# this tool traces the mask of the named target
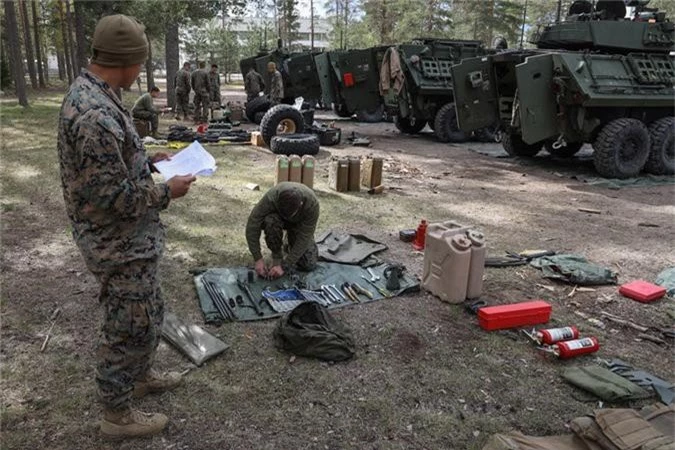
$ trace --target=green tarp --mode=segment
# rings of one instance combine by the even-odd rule
[[[583,256],[571,254],[559,254],[561,255],[546,256],[532,260],[531,265],[542,270],[544,277],[563,280],[572,284],[581,285],[597,285],[616,284],[618,275],[609,269],[588,262]]]

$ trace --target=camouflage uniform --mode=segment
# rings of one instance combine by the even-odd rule
[[[151,132],[155,134],[158,130],[158,119],[159,113],[154,107],[153,99],[150,93],[145,93],[137,99],[132,109],[132,114],[133,118],[143,120],[150,121],[151,125]]]
[[[260,236],[264,230],[266,244],[272,253],[273,265],[283,264],[288,267],[294,266],[303,271],[310,271],[315,268],[318,260],[318,249],[315,242],[314,235],[319,216],[320,207],[317,197],[311,189],[302,184],[283,181],[268,191],[250,213],[246,228],[246,237],[249,249],[255,261],[259,260],[262,256],[260,242]],[[284,219],[279,199],[280,192],[294,188],[299,191],[303,199],[303,206],[293,217]],[[288,254],[284,260],[284,229],[286,232]]]
[[[83,70],[66,93],[61,109],[58,128],[58,148],[62,185],[67,213],[73,228],[73,236],[88,267],[101,285],[99,300],[104,309],[104,322],[98,347],[97,380],[100,397],[108,410],[123,410],[128,407],[135,380],[142,379],[151,365],[159,339],[164,309],[157,273],[158,261],[163,249],[165,230],[158,213],[169,205],[170,193],[167,184],[154,184],[147,157],[129,114],[108,84],[89,71]]]
[[[245,90],[247,94],[247,101],[250,101],[258,97],[260,92],[264,89],[264,82],[262,76],[258,72],[251,68],[247,73],[245,77]]]
[[[201,68],[192,72],[191,79],[193,89],[195,93],[194,98],[195,113],[194,121],[208,120],[208,116],[210,101],[210,84],[208,72],[205,69]]]
[[[269,96],[271,101],[275,103],[280,103],[284,96],[284,92],[283,79],[281,73],[277,70],[271,74],[270,81],[270,89]]]
[[[215,73],[209,72],[210,94],[210,98],[211,102],[215,103],[220,106],[221,105],[220,78],[219,74],[217,72]]]
[[[190,74],[187,70],[181,69],[177,72],[176,79],[176,116],[183,114],[184,118],[187,118],[189,114],[189,96],[191,89],[191,79]]]

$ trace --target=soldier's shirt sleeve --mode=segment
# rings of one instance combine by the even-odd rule
[[[274,207],[272,202],[266,194],[252,210],[247,221],[246,230],[246,238],[249,250],[255,261],[259,260],[262,256],[260,241],[264,221],[266,216],[274,211]]]
[[[124,132],[117,122],[99,111],[91,111],[81,116],[77,132],[75,146],[80,162],[80,176],[79,193],[86,203],[81,208],[110,211],[124,218],[140,217],[152,209],[164,209],[169,205],[170,195],[168,184],[155,184],[149,176],[144,180],[131,179],[129,170],[122,157],[124,142]],[[147,164],[146,157],[142,151],[138,164]]]
[[[314,244],[315,240],[314,236],[319,217],[320,207],[318,202],[316,202],[305,215],[297,227],[296,238],[293,246],[290,251],[284,263],[292,268],[308,249]]]

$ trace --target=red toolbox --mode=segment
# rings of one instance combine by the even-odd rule
[[[552,308],[550,304],[540,300],[532,301],[506,305],[491,306],[480,308],[478,312],[479,325],[487,331],[520,327],[545,323],[549,321]]]
[[[659,299],[666,294],[666,289],[660,286],[642,280],[638,280],[622,285],[619,289],[619,293],[624,296],[643,303],[651,302]]]

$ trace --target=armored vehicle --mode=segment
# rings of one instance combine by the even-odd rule
[[[244,77],[252,65],[261,74],[268,88],[270,84],[270,75],[267,70],[267,63],[275,62],[277,69],[281,73],[284,84],[284,98],[282,103],[293,104],[296,98],[301,97],[312,104],[321,100],[321,86],[314,61],[315,53],[309,52],[289,53],[280,48],[271,52],[260,54],[254,57],[247,58],[240,61],[240,69]],[[259,120],[271,106],[269,100],[265,97],[260,97],[247,103],[246,114],[249,119],[259,124]]]
[[[384,107],[379,90],[379,69],[387,47],[373,47],[373,48],[339,51],[324,52],[315,56],[315,62],[323,94],[323,101],[325,105],[332,105],[336,114],[342,117],[350,117],[355,114],[360,122],[378,122],[382,120]]]
[[[605,177],[626,178],[638,175],[642,170],[654,174],[675,174],[675,150],[674,129],[675,89],[674,24],[667,20],[664,13],[646,7],[648,0],[601,1],[592,4],[587,1],[574,1],[565,21],[545,26],[534,38],[538,49],[519,51],[506,51],[487,57],[468,60],[452,67],[457,115],[460,129],[466,133],[496,122],[503,131],[502,145],[509,154],[515,156],[534,156],[544,147],[553,156],[570,157],[577,153],[584,143],[591,143],[594,150],[594,164],[597,171]]]
[[[387,113],[394,117],[396,127],[403,133],[412,134],[418,133],[428,124],[434,131],[437,138],[444,142],[457,142],[466,140],[467,134],[458,129],[455,111],[451,66],[465,59],[487,54],[481,41],[428,39],[418,39],[411,42],[389,48],[384,56],[380,71],[380,87]]]

